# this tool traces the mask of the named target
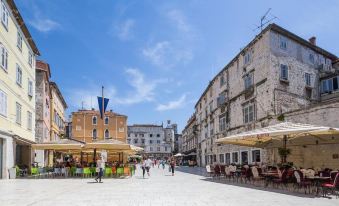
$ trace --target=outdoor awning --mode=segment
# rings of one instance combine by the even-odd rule
[[[307,124],[285,122],[278,124],[262,128],[225,137],[216,140],[216,143],[227,144],[231,144],[243,146],[258,147],[262,148],[267,146],[271,143],[276,140],[281,142],[286,134],[287,139],[294,139],[300,137],[311,136],[328,135],[339,134],[339,128],[334,128],[323,126],[319,126]]]
[[[94,142],[88,143],[86,143],[85,147],[84,145],[84,149],[90,149],[113,150],[117,150],[126,151],[131,150],[131,149],[130,145],[121,141],[116,140],[112,139],[106,139],[104,140],[99,140]]]
[[[80,150],[83,148],[84,144],[85,143],[74,139],[60,139],[60,140],[49,142],[37,144],[32,144],[32,149],[41,150]]]

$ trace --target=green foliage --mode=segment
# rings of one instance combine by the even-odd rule
[[[282,114],[278,116],[277,119],[279,121],[284,121],[285,119],[284,115]]]

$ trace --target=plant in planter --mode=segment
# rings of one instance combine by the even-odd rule
[[[280,162],[285,163],[286,163],[287,156],[290,155],[291,151],[289,148],[278,148],[279,157],[280,156],[282,161]]]

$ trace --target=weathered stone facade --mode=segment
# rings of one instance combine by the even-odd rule
[[[180,151],[180,152],[185,154],[186,155],[190,155],[188,158],[192,160],[196,160],[196,155],[193,157],[194,156],[189,154],[194,154],[197,152],[198,142],[198,138],[196,134],[197,131],[196,126],[196,117],[194,113],[188,121],[186,126],[182,132],[182,148]]]
[[[216,162],[229,163],[250,164],[256,162],[267,162],[270,158],[266,150],[232,145],[217,145],[214,141],[218,138],[278,123],[280,119],[296,122],[339,127],[339,122],[334,119],[339,115],[339,110],[334,101],[335,97],[331,98],[332,102],[326,100],[326,106],[320,106],[325,104],[324,96],[328,96],[327,92],[332,96],[338,90],[335,79],[331,80],[333,84],[330,92],[320,86],[326,78],[333,77],[336,73],[331,64],[336,61],[337,57],[315,45],[315,39],[309,42],[272,23],[258,35],[228,64],[215,76],[199,99],[195,106],[198,144],[198,164],[202,166]]]

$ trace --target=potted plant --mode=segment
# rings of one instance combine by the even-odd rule
[[[281,157],[281,161],[282,163],[286,163],[287,156],[290,155],[291,151],[289,148],[278,148],[278,152],[280,157]]]

